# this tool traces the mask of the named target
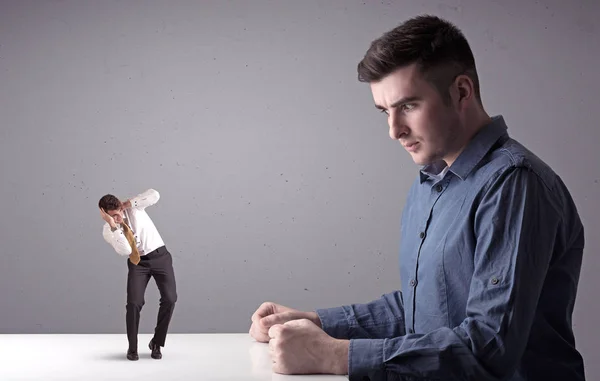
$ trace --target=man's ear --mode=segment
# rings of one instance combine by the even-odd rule
[[[458,93],[458,102],[461,103],[470,100],[474,95],[475,91],[473,82],[469,76],[463,74],[457,77],[454,82],[454,86]]]

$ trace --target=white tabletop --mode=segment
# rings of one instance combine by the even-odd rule
[[[64,334],[20,335],[0,335],[0,380],[142,380],[146,381],[205,380],[231,381],[236,380],[311,381],[324,381],[347,380],[347,376],[319,375],[289,376],[272,373],[267,344],[255,342],[248,334],[168,334],[166,345],[162,350],[163,359],[155,360],[150,357],[150,352],[147,346],[152,335],[146,334],[139,334],[139,361],[130,361],[126,359],[127,340],[125,334]]]

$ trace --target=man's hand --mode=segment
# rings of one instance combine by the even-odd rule
[[[102,219],[108,223],[112,229],[116,228],[117,225],[116,224],[113,217],[108,214],[103,208],[100,208],[100,212]]]
[[[348,374],[348,359],[349,341],[335,339],[328,335],[320,328],[307,318],[274,325],[269,329],[268,334],[270,338],[269,348],[273,364],[272,368],[275,373],[288,374],[338,374],[343,375]]]
[[[297,310],[270,302],[265,302],[259,307],[251,317],[252,323],[249,332],[254,339],[260,342],[269,342],[270,339],[268,333],[269,329],[276,324],[283,324],[292,320],[303,319],[307,319],[313,322],[317,327],[321,328],[321,323],[318,315],[314,312],[306,312]]]

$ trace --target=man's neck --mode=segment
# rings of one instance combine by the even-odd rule
[[[459,144],[460,148],[453,154],[443,159],[446,163],[449,168],[452,165],[473,138],[481,129],[490,124],[492,120],[490,116],[482,109],[474,110],[473,111],[472,115],[468,118],[466,124],[465,122],[464,134]]]

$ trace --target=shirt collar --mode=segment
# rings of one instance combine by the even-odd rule
[[[503,116],[499,115],[491,118],[491,122],[482,128],[471,140],[448,170],[454,174],[462,180],[465,180],[472,171],[499,139],[505,136],[508,137],[507,128]],[[446,166],[445,162],[441,161],[423,166],[420,171],[420,182],[422,183],[431,177],[437,178]]]

